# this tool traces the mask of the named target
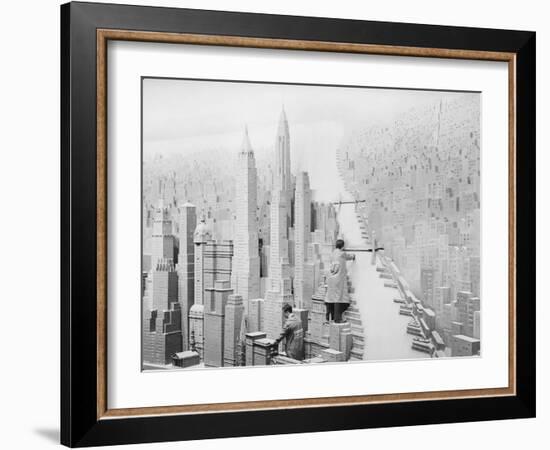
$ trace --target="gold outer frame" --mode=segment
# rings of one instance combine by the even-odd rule
[[[199,414],[276,409],[307,408],[368,404],[489,397],[516,396],[516,163],[516,53],[365,44],[242,37],[232,36],[168,33],[109,29],[96,29],[97,43],[96,51],[97,111],[97,286],[97,419],[102,420],[126,417],[184,414]],[[372,54],[395,56],[424,57],[508,62],[508,138],[508,206],[509,286],[508,305],[509,309],[508,324],[509,333],[508,352],[508,386],[500,388],[436,391],[386,394],[255,401],[190,405],[158,406],[131,408],[109,409],[107,403],[107,183],[107,44],[109,40],[207,45],[276,49]]]

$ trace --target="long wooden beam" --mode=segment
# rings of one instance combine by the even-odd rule
[[[366,202],[366,200],[359,200],[355,201],[343,201],[331,202],[336,205],[347,204],[354,204],[359,203]]]

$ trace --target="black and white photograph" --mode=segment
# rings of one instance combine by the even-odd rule
[[[221,80],[142,77],[141,83],[142,157],[142,279],[141,369],[147,371],[253,366],[367,362],[481,356],[480,239],[480,119],[481,97],[480,92],[407,89],[400,87],[314,85]]]

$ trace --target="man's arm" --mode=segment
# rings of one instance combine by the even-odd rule
[[[291,329],[288,324],[285,323],[279,337],[276,340],[277,344],[278,343],[284,339],[291,331]]]
[[[333,275],[337,274],[339,272],[340,268],[340,264],[336,262],[333,262],[330,267],[330,273]]]
[[[355,254],[350,254],[346,252],[344,252],[344,258],[349,261],[349,260],[353,260],[354,262],[355,258]]]

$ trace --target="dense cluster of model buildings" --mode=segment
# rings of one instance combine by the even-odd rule
[[[286,303],[294,306],[294,313],[300,316],[304,328],[306,362],[340,361],[361,358],[361,354],[352,352],[353,334],[350,323],[326,324],[323,279],[338,231],[334,206],[314,202],[307,172],[292,173],[290,162],[290,135],[286,112],[282,110],[275,139],[273,163],[258,169],[254,151],[245,128],[241,149],[232,156],[236,161],[228,162],[228,157],[212,153],[209,158],[219,158],[217,163],[198,157],[156,159],[144,162],[143,227],[143,328],[143,364],[144,368],[187,367],[201,364],[212,367],[258,364],[289,364],[298,362],[279,353],[274,340],[280,335],[283,324],[282,306]]]
[[[451,355],[478,354],[480,339],[480,102],[478,94],[467,94],[452,100],[442,100],[430,106],[418,107],[401,116],[389,127],[375,126],[367,127],[351,136],[339,150],[341,170],[349,191],[358,199],[367,200],[361,206],[365,218],[385,249],[385,256],[391,258],[410,289],[427,310],[426,316],[435,318],[433,326],[446,344]]]

